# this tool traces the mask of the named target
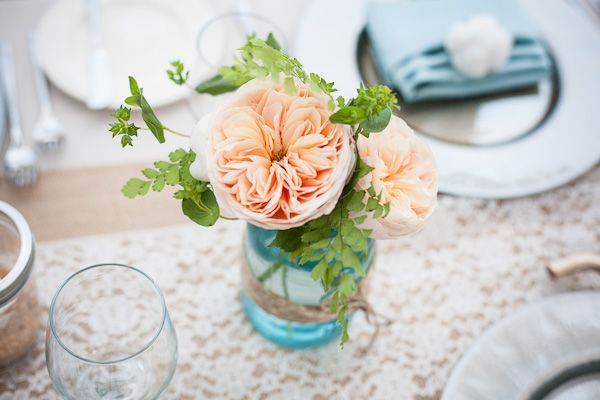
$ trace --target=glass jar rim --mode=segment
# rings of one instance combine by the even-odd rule
[[[117,364],[134,358],[142,354],[153,345],[160,335],[164,328],[167,317],[167,309],[165,300],[162,292],[157,284],[149,275],[137,268],[122,264],[116,263],[103,263],[86,267],[72,274],[60,285],[52,299],[49,311],[49,324],[52,335],[57,342],[67,353],[80,360],[88,363],[100,365]],[[78,276],[93,269],[101,268],[104,267],[122,267],[133,271],[139,274],[151,284],[159,298],[161,304],[162,312],[161,320],[150,340],[142,348],[127,356],[118,359],[105,361],[95,360],[78,354],[67,346],[60,338],[56,330],[54,318],[54,313],[56,302],[59,296],[68,283]]]
[[[30,277],[33,266],[35,247],[33,235],[29,226],[23,215],[14,207],[6,202],[0,201],[0,215],[6,216],[12,224],[16,227],[20,243],[18,257],[7,275],[0,279],[0,306],[12,300],[17,293],[21,290]]]
[[[274,28],[278,32],[272,32],[285,50],[288,46],[288,41],[282,29],[278,25],[268,18],[262,15],[253,12],[237,11],[232,11],[217,15],[211,18],[202,25],[196,36],[196,45],[197,51],[202,61],[209,65],[214,67],[203,52],[201,44],[202,37],[211,26],[220,21],[226,20],[230,18],[251,18],[265,23]]]

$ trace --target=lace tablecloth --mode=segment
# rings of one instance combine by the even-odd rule
[[[294,351],[278,348],[258,336],[244,319],[239,301],[239,254],[243,225],[239,223],[221,223],[217,229],[204,229],[190,225],[154,230],[42,243],[39,247],[35,272],[42,302],[47,306],[55,289],[69,274],[82,267],[101,262],[120,262],[139,267],[155,278],[164,291],[177,331],[180,347],[178,368],[164,399],[432,399],[438,397],[459,357],[488,326],[522,305],[554,293],[585,288],[600,288],[600,277],[590,272],[552,282],[543,266],[550,260],[580,251],[600,251],[600,167],[573,184],[539,196],[509,201],[487,201],[442,197],[437,211],[424,231],[411,237],[379,243],[377,264],[369,298],[379,312],[394,319],[395,323],[382,331],[371,350],[364,356],[358,351],[368,342],[372,329],[360,314],[351,323],[351,342],[341,351],[335,343],[314,350]],[[42,333],[36,346],[26,359],[8,369],[0,370],[0,400],[57,399],[45,368]]]

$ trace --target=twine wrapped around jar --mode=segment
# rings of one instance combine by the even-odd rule
[[[250,270],[245,256],[241,256],[241,281],[243,290],[256,304],[268,313],[280,319],[305,324],[326,322],[335,319],[336,315],[331,313],[329,300],[317,305],[298,304],[280,296],[264,286]],[[375,329],[366,350],[370,348],[378,335],[380,327],[390,325],[392,320],[377,313],[367,299],[369,285],[372,274],[372,270],[358,285],[354,294],[348,298],[348,312],[363,311],[367,320]]]

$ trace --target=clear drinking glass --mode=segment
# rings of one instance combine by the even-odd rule
[[[197,49],[202,61],[216,72],[220,66],[231,64],[234,59],[238,54],[237,50],[245,44],[248,35],[253,34],[262,39],[266,39],[268,34],[272,33],[284,50],[287,49],[287,40],[281,28],[267,18],[257,14],[242,12],[233,12],[220,15],[213,18],[204,24],[199,31],[197,38]]]
[[[196,41],[196,45],[202,69],[208,71],[207,79],[218,73],[218,69],[224,65],[231,65],[239,53],[238,49],[246,43],[248,34],[255,34],[259,38],[266,39],[271,32],[284,50],[288,48],[288,42],[282,29],[265,17],[258,14],[239,11],[223,14],[217,16],[207,21],[199,30]],[[227,99],[227,95],[214,96],[200,95],[192,91],[187,99],[189,111],[196,121],[206,114],[215,111],[221,103]]]
[[[175,371],[177,360],[177,338],[162,293],[150,276],[135,268],[117,264],[102,264],[86,268],[72,275],[60,287],[52,300],[46,337],[46,360],[49,373],[56,390],[67,399],[110,399],[129,400],[156,399],[167,387]]]

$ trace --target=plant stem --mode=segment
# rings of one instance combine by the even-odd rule
[[[163,126],[164,130],[168,131],[169,132],[178,136],[185,137],[189,138],[190,136],[190,135],[176,131],[173,130],[165,126]]]
[[[279,258],[277,261],[276,261],[266,270],[257,278],[259,282],[263,283],[265,281],[269,279],[278,269],[282,267],[283,263]]]
[[[163,129],[173,134],[178,136],[183,137],[189,138],[190,136],[190,135],[183,133],[175,131],[167,127],[163,126]],[[139,130],[150,131],[150,129],[146,128],[140,127]]]
[[[282,279],[282,284],[285,298],[289,300],[289,295],[287,283],[287,265],[283,264]]]

